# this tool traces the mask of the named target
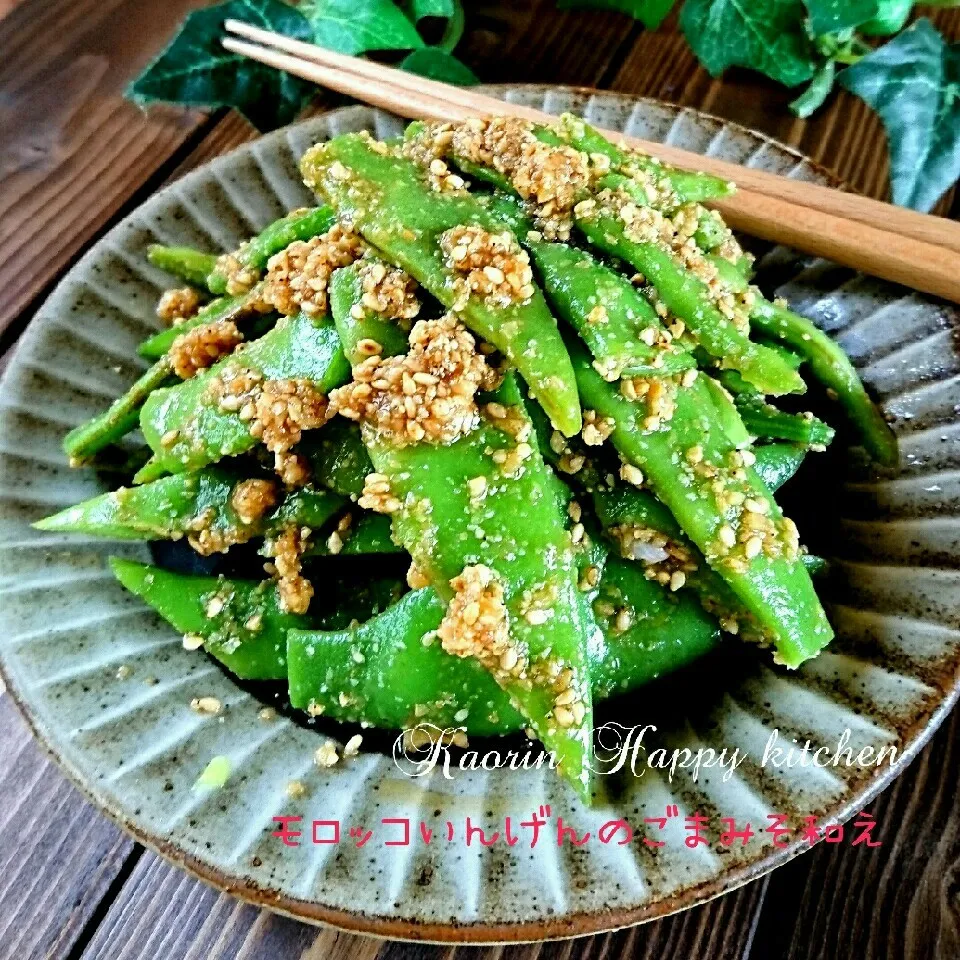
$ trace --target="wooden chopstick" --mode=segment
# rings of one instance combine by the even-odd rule
[[[853,193],[842,193],[829,187],[793,179],[634,137],[604,131],[612,140],[622,139],[646,153],[655,155],[674,166],[710,173],[736,181],[741,191],[757,192],[885,229],[890,232],[960,251],[960,224],[895,206]],[[430,119],[460,119],[465,116],[500,112],[540,122],[551,118],[536,109],[506,102],[471,91],[394,69],[369,61],[347,56],[261,29],[241,21],[227,20],[224,25],[228,31],[326,67],[355,74],[371,81],[407,91],[423,104],[427,98],[441,101],[432,111]],[[454,117],[452,107],[462,108]],[[449,105],[442,115],[443,104]]]
[[[730,225],[767,240],[785,243],[795,248],[910,287],[960,302],[960,225],[821,186],[787,178],[630,137],[608,134],[670,163],[735,179],[740,189],[735,196],[716,203]],[[457,120],[470,116],[497,114],[518,116],[541,123],[556,119],[540,111],[395,70],[371,62],[334,53],[233,20],[226,21],[227,30],[270,44],[270,48],[225,37],[223,44],[228,49],[409,118]]]

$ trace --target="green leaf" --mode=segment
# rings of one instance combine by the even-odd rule
[[[465,18],[461,0],[401,0],[401,5],[410,20],[419,25],[421,20],[429,18],[445,19],[447,22],[442,36],[435,46],[450,54],[460,41],[465,27]]]
[[[406,71],[450,84],[466,86],[475,84],[480,81],[467,66],[450,54],[438,47],[425,47],[409,54],[400,64],[400,68]]]
[[[642,22],[647,29],[656,29],[663,21],[675,5],[676,0],[559,0],[557,5],[559,9],[583,9],[587,8],[613,10],[625,13]]]
[[[814,113],[822,105],[833,88],[836,76],[836,64],[834,60],[828,60],[821,66],[804,92],[790,104],[790,108],[800,119],[805,119]]]
[[[446,19],[453,17],[456,5],[453,0],[404,0],[402,7],[412,21],[417,22],[428,17],[434,17]]]
[[[895,203],[927,212],[960,176],[960,44],[947,45],[928,19],[921,19],[897,37],[842,73],[840,83],[871,106],[881,116],[890,144],[892,195]]]
[[[717,76],[729,67],[738,66],[754,69],[788,86],[795,86],[810,79],[816,67],[812,45],[803,28],[805,13],[801,0],[687,0],[681,13],[681,26],[694,53],[712,75]]]
[[[914,4],[913,0],[879,0],[879,10],[877,15],[870,20],[860,25],[860,32],[870,36],[887,36],[899,32],[904,26],[909,18]]]
[[[369,51],[418,49],[425,46],[413,24],[391,0],[303,0],[297,8],[313,28],[313,41],[319,45],[343,54],[354,55]]]
[[[316,91],[312,84],[223,49],[221,41],[225,34],[222,22],[231,17],[301,40],[312,41],[313,31],[300,12],[279,0],[229,0],[223,3],[192,12],[170,44],[127,88],[126,95],[140,105],[161,101],[201,107],[235,107],[262,132],[291,122]]]
[[[855,28],[879,16],[883,4],[882,0],[805,0],[809,15],[811,32],[816,36],[838,33],[851,28]]]

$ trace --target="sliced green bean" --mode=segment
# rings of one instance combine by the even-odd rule
[[[554,318],[537,288],[528,299],[500,305],[465,289],[441,251],[439,237],[448,230],[471,223],[496,233],[503,230],[475,196],[465,194],[444,194],[431,191],[416,163],[377,152],[363,136],[347,134],[310,149],[300,165],[308,185],[324,193],[341,215],[348,219],[385,258],[403,268],[447,308],[454,309],[465,324],[504,353],[520,373],[557,426],[566,436],[578,433],[582,424],[578,397],[570,363]]]
[[[235,505],[235,493],[247,481],[240,470],[213,467],[193,473],[172,475],[134,488],[122,488],[93,498],[35,523],[36,529],[80,533],[125,540],[149,540],[176,539],[203,531],[211,543],[220,543],[224,548],[289,524],[319,529],[345,505],[345,499],[331,492],[305,487],[284,496],[278,507],[268,500],[266,508],[258,516],[240,516]],[[277,492],[274,484],[262,496]]]
[[[696,203],[731,196],[736,190],[735,185],[728,180],[700,172],[693,172],[666,166],[655,158],[639,152],[618,146],[583,120],[570,114],[563,114],[555,127],[536,128],[535,134],[545,142],[552,143],[561,142],[566,143],[587,154],[601,154],[609,158],[614,168],[625,173],[634,167],[658,179],[666,179],[681,203]]]
[[[292,631],[287,635],[291,704],[301,709],[322,709],[325,716],[390,729],[402,729],[424,723],[443,729],[464,728],[469,735],[497,735],[523,729],[528,723],[486,671],[475,661],[449,656],[436,641],[429,642],[443,617],[445,605],[429,587],[406,595],[394,606],[368,622],[340,632]],[[588,651],[590,675],[595,698],[600,701],[632,690],[687,665],[717,646],[721,636],[714,620],[689,597],[669,596],[661,586],[648,580],[637,566],[611,557],[600,581],[595,607],[600,628],[594,635]]]
[[[756,446],[753,450],[755,458],[754,468],[765,484],[772,492],[776,491],[795,475],[807,454],[807,448],[803,445],[784,443],[772,443]]]
[[[140,421],[141,429],[154,454],[155,467],[174,473],[195,470],[228,456],[234,456],[251,449],[258,443],[239,411],[222,408],[213,381],[233,371],[250,371],[268,380],[294,378],[311,380],[322,393],[349,380],[349,365],[343,355],[332,320],[328,317],[313,319],[302,314],[280,320],[272,330],[259,339],[244,345],[209,369],[178,385],[153,392],[142,408]]]
[[[713,486],[716,482],[745,494],[779,530],[784,523],[780,510],[753,468],[742,467],[744,481],[734,480],[729,458],[734,448],[709,414],[710,404],[697,380],[676,393],[676,407],[667,429],[649,430],[644,426],[647,416],[645,405],[628,401],[594,370],[582,348],[571,343],[571,354],[584,402],[604,416],[611,417],[616,425],[611,440],[623,458],[642,470],[658,499],[663,503],[775,645],[779,660],[794,668],[817,653],[834,635],[803,565],[784,556],[770,557],[762,551],[752,556],[745,555],[734,564],[725,561],[725,538],[736,535],[733,525],[741,522],[737,507],[718,508]],[[710,463],[710,471],[696,471],[694,463]],[[696,449],[699,458],[691,462],[690,451]]]
[[[813,374],[845,412],[850,422],[858,432],[861,443],[876,462],[887,467],[898,464],[899,456],[896,437],[877,406],[868,395],[853,365],[840,346],[812,322],[784,307],[758,296],[750,315],[751,326],[758,333],[784,344],[808,363]],[[737,279],[733,274],[727,273],[724,278],[732,283]]]
[[[335,554],[343,556],[403,554],[405,550],[393,541],[391,533],[391,524],[388,516],[372,513],[363,513],[341,536],[343,545]],[[307,551],[308,556],[328,556],[335,555],[331,550],[327,541],[315,541]]]
[[[748,446],[752,440],[751,431],[742,416],[742,412],[725,388],[710,376],[702,375],[703,382],[709,394],[721,428],[726,434],[731,443],[738,449]]]
[[[596,260],[589,252],[568,244],[537,240],[531,223],[518,201],[500,194],[489,201],[488,209],[507,226],[530,253],[549,302],[559,317],[577,330],[606,376],[614,380],[619,376],[662,375],[690,368],[696,363],[687,350],[674,344],[653,307],[626,277]]]
[[[396,321],[385,318],[374,312],[362,309],[362,294],[360,277],[357,266],[350,266],[335,271],[329,284],[329,298],[334,319],[349,312],[352,306],[360,306],[363,316],[351,317],[351,323],[337,323],[337,330],[344,353],[352,365],[356,365],[369,358],[371,354],[362,350],[363,341],[378,343],[381,353],[390,355],[405,352],[408,348],[408,337]]]
[[[168,246],[154,244],[147,247],[147,257],[150,263],[200,289],[208,289],[208,278],[216,266],[217,256],[184,246]]]
[[[308,433],[301,442],[300,451],[309,460],[313,477],[316,482],[342,495],[356,500],[362,495],[366,476],[374,471],[358,426],[345,418],[335,417],[319,430]]]
[[[206,650],[241,679],[258,680],[287,679],[286,635],[288,630],[308,628],[310,622],[306,617],[281,611],[276,586],[270,581],[228,580],[222,577],[188,575],[118,558],[111,558],[111,567],[118,580],[131,592],[140,597],[185,636],[198,638]]]
[[[158,389],[175,380],[169,361],[165,358],[159,360],[139,377],[135,383],[103,413],[70,431],[64,439],[63,450],[74,461],[83,461],[105,447],[115,443],[137,426],[141,408],[151,394]]]
[[[330,207],[322,206],[293,212],[269,225],[259,234],[243,244],[235,254],[241,266],[260,272],[265,269],[270,258],[296,241],[305,241],[328,231],[337,220]],[[215,294],[227,293],[227,278],[215,265],[207,277],[207,287]]]
[[[165,355],[178,337],[192,329],[219,320],[238,320],[253,312],[259,318],[272,325],[276,315],[264,315],[251,308],[258,288],[254,290],[241,296],[219,298],[201,308],[198,313],[179,324],[163,329],[143,342],[138,349],[139,355],[149,360],[156,360]],[[265,331],[265,327],[262,331],[258,329],[257,333]]]
[[[765,402],[761,395],[740,393],[735,398],[736,407],[747,430],[756,437],[781,440],[813,446],[822,447],[832,442],[835,430],[823,421],[810,414],[796,414],[783,411],[772,405]]]
[[[746,380],[762,392],[777,395],[806,390],[803,379],[774,351],[753,342],[712,304],[706,284],[681,266],[671,254],[653,242],[638,242],[627,237],[625,224],[618,217],[595,211],[589,215],[577,217],[577,225],[587,239],[600,250],[623,259],[639,270],[656,289],[658,294],[669,309],[683,320],[705,350],[725,367],[739,370]]]

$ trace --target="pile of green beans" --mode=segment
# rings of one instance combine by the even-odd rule
[[[792,668],[817,655],[833,635],[811,578],[824,563],[800,550],[774,496],[808,456],[834,441],[834,428],[819,418],[782,409],[776,398],[818,385],[836,403],[867,453],[885,468],[897,463],[896,440],[842,351],[817,327],[751,286],[750,265],[708,203],[734,189],[724,180],[670,168],[610,142],[577,118],[563,117],[555,126],[526,128],[527,146],[598,170],[578,188],[562,241],[543,229],[543,207],[507,160],[482,163],[458,154],[449,136],[429,156],[410,147],[430,139],[430,124],[412,123],[403,144],[379,145],[365,135],[345,134],[307,151],[301,172],[322,203],[281,218],[227,256],[181,247],[151,246],[149,261],[201,293],[199,310],[146,339],[138,352],[153,365],[106,412],[68,433],[63,446],[73,464],[95,464],[138,427],[150,451],[145,465],[123,486],[36,522],[35,527],[122,540],[180,540],[205,553],[262,542],[265,557],[291,531],[304,543],[297,562],[316,596],[307,612],[292,611],[279,582],[259,575],[197,575],[114,558],[117,580],[242,680],[287,681],[292,707],[344,721],[397,729],[428,723],[484,736],[528,730],[554,754],[560,771],[585,797],[592,792],[588,760],[595,702],[635,689],[708,653],[732,633],[772,648],[776,662]],[[251,425],[256,386],[232,405],[215,399],[224,378],[307,385],[320,396],[357,381],[361,369],[411,356],[410,326],[372,308],[361,266],[372,263],[399,269],[417,286],[422,318],[451,313],[472,335],[500,381],[478,392],[471,419],[451,441],[404,438],[340,416],[298,433],[293,451],[302,480],[289,480]],[[361,261],[339,267],[326,282],[327,311],[279,316],[265,300],[275,257],[295,243],[310,251],[341,223],[362,237]],[[533,273],[522,297],[495,298],[465,284],[442,239],[462,226],[507,239]],[[450,630],[478,622],[480,607],[463,621],[450,620],[468,571],[485,571],[507,632],[473,650],[448,645]],[[173,359],[182,336],[233,323],[243,343],[190,377]],[[603,199],[613,196],[664,224],[684,222],[700,273],[669,243],[638,232]],[[365,588],[327,597],[322,588],[354,568]],[[390,494],[390,513],[374,512],[366,487],[370,475]],[[742,323],[728,315],[724,295],[748,306]],[[253,515],[245,505],[254,488],[263,499]],[[437,172],[461,171],[438,189]],[[238,291],[237,270],[252,280]],[[409,564],[408,586],[395,572]]]

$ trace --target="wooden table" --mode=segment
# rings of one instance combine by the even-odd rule
[[[884,830],[881,849],[820,846],[769,876],[704,906],[628,931],[566,943],[495,948],[448,948],[383,942],[301,925],[220,895],[141,848],[88,805],[33,743],[7,695],[0,690],[0,960],[27,960],[32,957],[181,959],[358,958],[510,957],[673,958],[759,957],[960,958],[960,747],[960,715],[954,714],[910,768],[871,808]],[[157,109],[145,115],[120,97],[124,85],[160,47],[195,0],[0,0],[0,357],[7,357],[35,311],[65,270],[101,235],[164,182],[255,135],[237,116]],[[859,101],[843,94],[811,122],[796,121],[785,108],[790,96],[753,75],[734,73],[718,83],[697,66],[673,22],[653,35],[617,13],[556,12],[552,0],[505,0],[469,4],[469,29],[460,51],[483,80],[580,84],[640,94],[701,108],[764,131],[810,154],[867,193],[884,197],[888,172],[883,135],[876,118]],[[934,13],[948,37],[960,40],[960,11]],[[944,198],[939,212],[960,216],[960,196]]]

